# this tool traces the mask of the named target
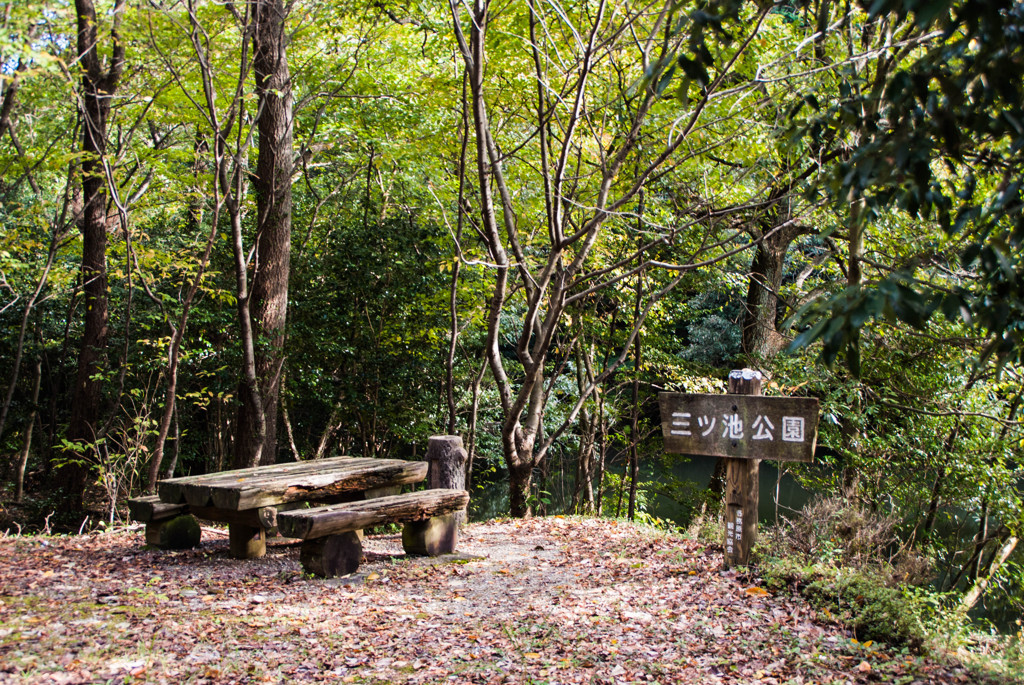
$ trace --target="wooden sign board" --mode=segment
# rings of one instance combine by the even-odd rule
[[[659,393],[665,450],[669,452],[732,458],[811,462],[815,450],[819,407],[817,398],[769,397],[757,395],[726,395]]]

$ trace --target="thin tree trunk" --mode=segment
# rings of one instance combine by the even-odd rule
[[[856,499],[859,489],[859,472],[858,455],[860,443],[860,428],[850,415],[844,413],[840,420],[841,443],[844,451],[844,465],[842,475],[843,496],[850,501]],[[848,287],[859,287],[862,281],[863,226],[859,220],[864,207],[863,199],[851,198],[851,211],[847,281]],[[847,354],[851,356],[850,364],[859,375],[859,361],[860,331],[854,330]]]
[[[12,367],[12,376],[4,397],[3,405],[0,409],[0,438],[2,438],[18,379],[24,351],[24,344],[31,315],[40,296],[48,281],[48,277],[55,259],[59,245],[64,236],[64,231],[58,227],[64,224],[63,218],[66,213],[67,198],[65,201],[65,209],[61,211],[62,218],[56,226],[51,234],[47,257],[43,270],[29,299],[22,315],[15,352],[15,357]]]
[[[455,381],[454,377],[455,359],[459,335],[458,322],[458,285],[461,266],[461,244],[466,213],[465,208],[466,158],[469,135],[467,93],[467,75],[464,70],[462,84],[461,107],[461,144],[458,171],[459,181],[457,225],[455,239],[455,257],[453,264],[450,291],[450,341],[448,355],[446,359],[446,395],[448,410],[448,434],[455,435],[456,426]],[[467,472],[471,470],[471,461],[467,459]]]
[[[42,374],[42,362],[40,358],[36,363],[30,413],[26,423],[22,446],[15,474],[15,488],[14,501],[18,503],[22,502],[24,491],[24,482],[27,465],[30,454],[33,432],[38,414],[37,406],[40,390]]]
[[[282,419],[284,423],[288,440],[290,450],[295,461],[300,461],[301,457],[295,441],[293,427],[290,419],[287,398],[281,402],[282,410]],[[281,383],[286,387],[286,382]]]
[[[473,468],[476,450],[477,424],[478,420],[481,383],[488,367],[488,362],[485,356],[480,368],[474,378],[471,391],[472,395],[470,414],[467,427],[468,438],[466,470],[466,490],[471,489]]]
[[[1007,537],[1000,548],[993,554],[983,577],[979,577],[970,590],[966,593],[961,601],[960,606],[962,611],[969,611],[980,600],[991,581],[1015,549],[1018,543],[1018,537],[1009,535],[1007,530]]]
[[[599,516],[602,514],[602,508],[604,492],[604,478],[606,459],[608,430],[607,421],[605,417],[605,393],[600,393],[598,400],[598,425],[600,433],[599,460],[596,478],[598,485],[598,489],[596,497],[595,513]]]
[[[583,409],[580,413],[580,444],[577,460],[577,475],[572,500],[572,511],[576,513],[589,513],[595,510],[593,481],[595,470],[596,445],[600,419],[600,412],[590,412]],[[580,392],[584,392],[586,385],[593,382],[594,375],[592,355],[593,345],[588,349],[582,342],[577,349],[577,386]]]
[[[988,533],[989,504],[987,497],[983,499],[981,510],[979,514],[979,528],[975,537],[975,545],[982,544],[987,539]],[[975,564],[971,566],[968,577],[970,581],[975,581],[980,577],[981,571],[981,558],[979,554]]]
[[[329,449],[341,427],[340,418],[340,406],[337,404],[333,407],[326,426],[320,436],[314,455],[313,459],[320,459],[326,457]]]
[[[179,411],[176,406],[173,419],[174,435],[174,447],[171,459],[167,465],[164,474],[164,478],[173,478],[180,455],[180,436],[181,438],[179,419]]]
[[[208,266],[219,227],[221,204],[217,203],[212,212],[211,223],[203,253],[197,266],[197,272],[190,283],[182,304],[182,310],[177,323],[169,323],[171,330],[171,341],[169,346],[166,371],[167,383],[164,395],[164,406],[158,426],[156,444],[150,460],[147,476],[146,491],[151,494],[155,493],[158,476],[164,456],[165,446],[171,427],[172,417],[176,417],[176,394],[182,342],[186,331],[192,307]],[[200,172],[199,156],[203,150],[209,148],[201,141],[198,132],[194,149],[196,160],[193,166],[193,178],[197,179]],[[191,220],[197,230],[201,225],[200,210],[194,206],[190,210]],[[168,471],[173,473],[175,465],[173,463]]]
[[[640,371],[642,363],[642,356],[641,335],[637,334],[634,343],[634,372],[632,386],[632,407],[630,427],[629,468],[630,481],[628,511],[629,520],[635,520],[638,478],[640,398],[639,394],[640,378]],[[634,314],[634,320],[640,320],[643,291],[643,270],[638,273]]]
[[[930,533],[937,519],[937,515],[940,505],[947,472],[947,466],[946,462],[951,457],[953,448],[959,433],[961,423],[959,419],[948,435],[944,445],[944,453],[947,457],[940,466],[933,484],[929,502],[922,530],[922,536],[926,539]]]

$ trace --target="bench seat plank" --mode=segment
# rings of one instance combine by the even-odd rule
[[[371,499],[363,501],[331,505],[310,509],[278,513],[278,525],[282,535],[293,538],[308,539],[322,537],[365,528],[390,522],[399,523],[419,521],[465,509],[469,500],[469,493],[462,490],[430,489],[421,491]]]
[[[149,523],[171,519],[179,515],[189,513],[189,507],[184,504],[168,504],[161,502],[158,496],[153,495],[133,498],[128,500],[129,511],[131,519],[143,523]]]

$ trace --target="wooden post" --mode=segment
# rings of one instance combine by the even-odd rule
[[[431,436],[428,441],[427,458],[428,463],[427,488],[432,489],[444,489],[465,490],[465,466],[468,456],[460,436],[449,435]],[[466,522],[466,509],[453,514],[458,527],[464,526]]]
[[[759,497],[759,480],[758,475],[760,459],[748,459],[726,458],[725,547],[724,568],[748,563],[750,552],[756,540]],[[735,370],[730,373],[728,391],[729,395],[761,395],[762,378],[760,372],[749,369]],[[751,427],[739,427],[741,433],[744,428],[749,431]],[[738,411],[734,405],[733,412]]]

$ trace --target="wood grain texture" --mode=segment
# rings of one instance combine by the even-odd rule
[[[759,460],[745,459],[726,459],[726,489],[724,559],[726,568],[738,565],[746,565],[757,538],[757,519],[759,504]]]
[[[270,467],[256,467],[160,480],[158,484],[158,491],[161,501],[168,503],[182,503],[186,501],[186,489],[200,488],[217,484],[229,484],[239,482],[248,478],[257,478],[269,468],[280,474],[331,469],[341,465],[370,462],[375,460],[364,458],[336,457],[327,459],[296,462],[274,465]],[[206,502],[201,505],[210,504]]]
[[[279,513],[278,524],[281,534],[287,537],[304,539],[321,537],[364,528],[384,523],[417,521],[465,509],[469,500],[469,492],[447,489],[432,489],[421,491],[361,501]]]
[[[192,476],[161,481],[158,486],[161,501],[172,503],[186,503],[193,507],[210,507],[226,510],[244,510],[299,501],[325,501],[347,493],[422,481],[426,476],[428,465],[424,462],[363,458],[339,457],[327,459],[250,468],[197,476]]]
[[[436,556],[455,552],[458,542],[460,523],[458,516],[465,513],[464,509],[453,513],[434,516],[425,520],[407,522],[404,526],[402,537],[403,549],[408,555]]]
[[[230,485],[213,485],[211,489],[213,504],[221,508],[240,510],[298,501],[319,501],[345,492],[362,491],[389,486],[407,484],[422,481],[426,476],[428,466],[425,462],[374,459],[365,464],[345,465],[325,471],[267,476]]]
[[[362,549],[360,536],[357,530],[308,540],[302,543],[300,554],[300,562],[304,571],[313,575],[326,578],[348,575],[356,571],[362,561]]]

